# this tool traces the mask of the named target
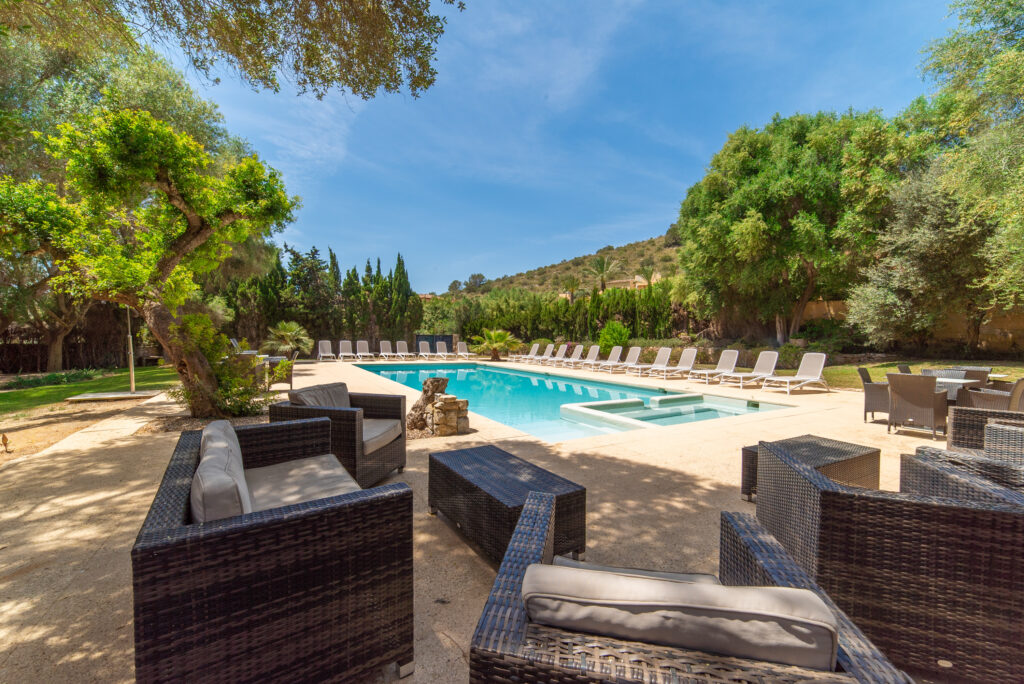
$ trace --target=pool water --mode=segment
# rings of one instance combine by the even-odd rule
[[[652,397],[667,397],[670,393],[666,390],[575,379],[508,368],[498,368],[470,363],[426,364],[357,364],[360,368],[417,390],[421,390],[423,381],[430,377],[447,377],[449,381],[446,392],[469,400],[469,410],[550,442],[618,432],[631,428],[596,420],[587,422],[562,415],[562,405],[618,400],[641,399],[647,404]],[[632,410],[636,415],[627,416],[654,425],[669,425],[741,414],[779,406],[748,402],[727,400],[704,405],[700,403],[667,406],[657,409]]]

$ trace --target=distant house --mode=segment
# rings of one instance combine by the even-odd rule
[[[433,293],[420,293],[418,295],[421,300],[425,302],[433,299],[439,296]]]
[[[637,290],[646,288],[649,284],[643,277],[636,275],[630,278],[613,280],[609,280],[606,284],[608,288],[633,289]],[[660,273],[655,273],[652,277],[652,283],[656,283],[663,279]]]

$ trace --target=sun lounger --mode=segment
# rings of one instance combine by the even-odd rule
[[[522,362],[536,358],[539,348],[539,343],[534,343],[527,354],[509,354],[509,360],[513,362]]]
[[[465,341],[459,341],[457,344],[457,350],[456,354],[457,358],[463,358],[469,361],[470,357],[468,346]]]
[[[401,340],[396,342],[396,355],[401,359],[412,358],[413,355],[408,349],[407,341]]]
[[[430,351],[429,343],[425,341],[420,341],[418,344],[418,356],[429,360],[438,356],[435,353]]]
[[[532,359],[532,362],[540,364],[543,364],[546,359],[550,359],[552,357],[552,353],[554,349],[554,344],[548,344],[542,354]]]
[[[386,360],[393,358],[398,358],[398,355],[392,351],[392,346],[390,341],[386,340],[382,340],[379,344],[380,351],[379,353],[379,357]]]
[[[556,362],[552,365],[561,365],[567,367],[571,367],[580,361],[582,357],[582,353],[584,348],[582,344],[577,344],[574,348],[572,354],[568,357],[566,357],[559,362]]]
[[[436,351],[436,356],[442,359],[446,360],[450,357],[454,355],[448,351],[446,343],[442,341],[438,341],[435,343]]]
[[[588,367],[592,369],[602,362],[599,358],[600,346],[595,344],[591,346],[585,358],[577,363],[575,367],[582,368],[586,368]]]
[[[778,357],[778,352],[774,351],[761,351],[751,372],[736,372],[726,373],[720,376],[719,381],[723,384],[727,382],[738,382],[741,389],[747,384],[757,384],[774,374],[776,364]]]
[[[340,340],[339,345],[338,360],[344,361],[347,357],[351,357],[353,359],[357,359],[356,355],[353,351],[351,342],[347,340]]]
[[[629,348],[625,360],[618,363],[607,368],[608,372],[613,373],[618,370],[622,370],[626,372],[631,368],[636,366],[642,349],[638,346],[634,346]]]
[[[819,385],[830,391],[828,386],[822,375],[826,359],[826,353],[810,352],[803,355],[796,376],[783,376],[773,375],[764,379],[762,389],[766,388],[772,385],[780,385],[785,387],[788,395],[794,389],[809,385]]]
[[[689,376],[691,379],[696,378],[704,379],[706,384],[710,384],[711,379],[717,379],[724,374],[734,372],[738,356],[738,350],[732,349],[727,349],[722,351],[718,362],[715,369],[711,370],[691,370]]]
[[[667,347],[663,347],[658,350],[655,360],[652,364],[637,364],[627,370],[636,370],[638,377],[644,373],[652,374],[654,372],[666,371],[666,374],[669,369],[668,365],[671,354],[671,348]]]
[[[595,366],[595,370],[612,372],[612,369],[619,364],[622,350],[621,346],[615,345],[610,351],[608,359]]]
[[[564,343],[559,346],[557,351],[553,357],[541,360],[545,365],[556,365],[564,359],[567,349],[567,344]]]
[[[370,351],[368,342],[364,340],[360,340],[356,342],[356,356],[358,360],[362,360],[365,358],[371,360],[375,358],[374,354]]]
[[[337,360],[337,356],[333,352],[330,340],[320,340],[318,344],[318,350],[317,361],[321,361],[327,358],[329,358]]]
[[[666,377],[678,375],[681,377],[687,376],[694,367],[698,351],[695,347],[689,347],[682,350],[677,365],[669,369],[665,376]]]

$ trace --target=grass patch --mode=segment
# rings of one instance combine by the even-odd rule
[[[848,388],[861,389],[862,385],[856,369],[861,366],[867,368],[873,380],[885,381],[885,374],[898,372],[896,361],[880,363],[853,364],[826,366],[823,375],[830,388]],[[992,366],[992,373],[1008,374],[1011,381],[1024,376],[1024,362],[1016,361],[984,361],[940,360],[929,359],[927,360],[915,360],[899,361],[899,363],[907,363],[915,374],[919,374],[923,368],[947,368],[960,365]],[[796,370],[776,370],[777,375],[795,375]],[[699,368],[714,368],[714,365],[703,365]]]
[[[51,373],[40,376],[17,377],[3,385],[0,389],[25,389],[35,387],[54,385],[61,385],[90,380],[103,375],[105,371],[93,369],[77,369],[64,372]]]
[[[70,384],[50,385],[0,392],[0,415],[6,415],[64,401],[69,397],[84,393],[98,392],[127,391],[129,386],[128,371],[124,368],[106,372],[103,376]],[[135,374],[137,390],[162,390],[173,386],[178,383],[177,373],[171,368],[163,366],[136,368]]]

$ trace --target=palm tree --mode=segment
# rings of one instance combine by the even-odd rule
[[[521,342],[509,332],[504,330],[493,330],[483,329],[483,336],[475,336],[472,338],[474,345],[470,348],[474,353],[483,355],[489,353],[492,361],[500,361],[500,354],[514,351],[519,348]]]
[[[599,282],[601,292],[605,292],[607,280],[621,270],[621,264],[613,258],[602,256],[595,256],[587,268],[587,272],[597,278]]]
[[[563,278],[561,282],[563,288],[568,294],[570,304],[574,303],[575,295],[581,288],[581,282],[578,276],[572,275],[568,275]]]
[[[650,265],[645,265],[637,268],[637,275],[643,279],[648,290],[653,283],[653,279],[655,272],[654,266]]]
[[[261,347],[261,351],[288,356],[295,350],[304,351],[311,350],[313,342],[308,333],[299,323],[291,321],[283,321],[268,329],[268,337]]]

